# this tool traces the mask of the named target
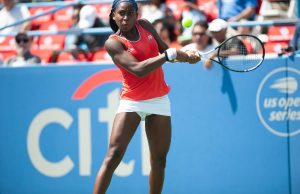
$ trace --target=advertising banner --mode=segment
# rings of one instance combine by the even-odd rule
[[[208,71],[201,66],[179,63],[168,63],[164,65],[165,78],[171,89],[170,96],[172,112],[172,142],[167,161],[164,194],[198,194],[202,193],[217,194],[291,194],[300,193],[300,68],[298,58],[283,58],[279,59],[267,59],[257,70],[247,73],[236,73],[230,72],[217,65]],[[0,194],[7,194],[75,194],[92,193],[95,178],[107,150],[113,121],[118,104],[122,78],[118,69],[113,64],[101,65],[59,66],[16,68],[0,68]],[[148,177],[150,170],[148,145],[143,123],[141,123],[112,179],[107,194],[148,194]]]

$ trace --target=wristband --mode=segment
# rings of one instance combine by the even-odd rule
[[[177,52],[175,48],[171,48],[167,49],[164,53],[165,53],[166,60],[169,61],[174,61],[175,60],[177,56]]]

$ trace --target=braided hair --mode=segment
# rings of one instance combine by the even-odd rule
[[[138,6],[135,0],[114,0],[113,2],[111,11],[109,17],[109,22],[111,29],[115,32],[117,32],[119,28],[115,21],[114,19],[113,21],[113,14],[117,7],[120,3],[127,2],[131,4],[137,12],[138,10]]]

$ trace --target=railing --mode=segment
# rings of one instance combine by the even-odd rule
[[[39,14],[34,15],[30,17],[16,22],[0,28],[0,31],[10,27],[22,24],[26,22],[31,21],[40,17],[50,14],[54,13],[62,9],[63,9],[74,6],[78,4],[103,4],[112,3],[112,0],[103,0],[99,1],[91,0],[76,0],[78,1],[68,2],[51,2],[31,3],[24,4],[28,7],[41,7],[52,6],[56,6],[55,8],[45,11]],[[100,29],[94,30],[96,29],[78,30],[64,30],[59,32],[55,31],[55,32],[51,31],[49,32],[37,31],[33,31],[27,33],[32,36],[47,35],[45,34],[50,35],[54,33],[57,34],[57,33],[61,34],[74,33],[111,33],[112,31],[107,28],[103,28],[105,29]],[[15,33],[6,34],[4,33],[0,33],[0,36],[15,36],[17,32]],[[145,2],[145,0],[137,0],[137,2]],[[21,3],[16,5],[20,6],[23,4]]]

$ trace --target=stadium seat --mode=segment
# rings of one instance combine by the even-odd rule
[[[48,30],[53,31],[62,30],[66,30],[70,28],[71,24],[70,22],[62,21],[48,21],[50,22],[46,22],[42,24],[41,24],[39,29],[42,30]]]
[[[250,41],[246,39],[242,41],[244,42],[243,43],[246,47],[248,55],[249,54],[253,54],[254,53],[254,49]]]
[[[109,23],[109,17],[111,9],[111,4],[95,4],[97,5],[93,5],[96,9],[97,14],[99,18],[101,18],[102,21],[107,24]]]
[[[58,57],[57,59],[57,63],[60,64],[73,64],[78,62],[79,61],[75,59],[71,53],[67,52],[61,52]]]
[[[43,23],[46,22],[47,22],[53,19],[53,14],[49,14],[44,16],[38,17],[38,18],[33,20],[32,23],[33,25],[37,25],[38,26]],[[48,10],[50,10],[54,8],[52,7],[31,7],[29,10],[32,16],[35,15],[40,14]]]
[[[62,50],[64,47],[65,35],[44,35],[40,37],[39,44],[39,48],[45,50]]]
[[[56,21],[63,21],[68,22],[74,20],[72,19],[73,11],[73,7],[68,7],[64,9],[62,9],[54,13],[54,18],[52,18]]]
[[[52,50],[45,50],[35,49],[31,49],[31,53],[34,55],[39,56],[41,59],[41,63],[44,64],[49,63],[50,61],[50,59],[52,55]]]
[[[268,41],[274,42],[275,41],[284,41],[289,42],[292,38],[295,30],[295,26],[270,26],[267,34],[268,36]]]
[[[268,53],[282,53],[282,50],[280,49],[285,48],[289,45],[285,42],[268,42],[264,44],[265,48],[265,52]]]
[[[197,3],[199,7],[199,9],[203,11],[207,17],[208,22],[210,22],[218,17],[218,12],[217,1],[215,0],[198,0]]]
[[[14,37],[0,37],[0,51],[2,52],[6,51],[10,51],[15,50],[15,42]]]
[[[4,62],[10,58],[11,57],[17,54],[15,50],[12,50],[8,51],[1,51],[0,53],[0,57],[3,61]]]
[[[38,36],[37,36],[33,37],[33,38],[31,46],[31,49],[38,49],[39,47],[39,38],[41,37]]]
[[[182,3],[185,1],[183,0],[166,0],[166,4],[168,8],[170,8],[173,12],[174,16],[176,19],[180,19],[181,18],[182,10]]]
[[[261,6],[259,11],[259,15],[257,19],[257,20],[262,21],[260,20],[275,19],[281,19],[294,18],[295,16],[296,0],[290,0],[289,3],[288,10],[286,10],[286,11],[280,8],[280,6],[277,7],[279,8],[272,7],[272,2],[280,2],[280,0],[276,1],[277,0],[262,0]],[[281,1],[284,2],[283,0]]]
[[[95,62],[112,62],[112,60],[110,56],[105,50],[106,49],[102,49],[94,53],[93,58],[92,56],[92,61]]]

